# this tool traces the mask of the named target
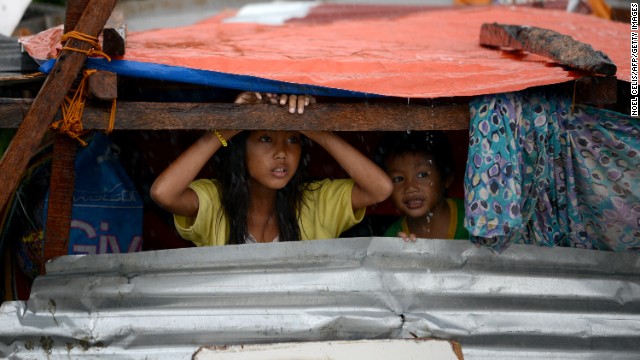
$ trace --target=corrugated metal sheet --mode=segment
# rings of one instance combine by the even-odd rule
[[[545,248],[515,245],[498,255],[463,241],[432,240],[409,243],[387,238],[363,238],[184,249],[142,253],[60,257],[47,265],[48,275],[36,279],[29,302],[4,302],[0,312],[0,357],[15,359],[103,358],[152,359],[188,359],[202,345],[428,337],[460,341],[465,359],[504,358],[637,359],[640,352],[640,258],[637,254],[600,252],[566,248]]]
[[[21,52],[21,46],[16,38],[7,37],[0,35],[0,76],[5,75],[1,73],[13,72],[14,73],[31,71],[32,72],[37,71],[38,67],[37,63],[27,55]]]

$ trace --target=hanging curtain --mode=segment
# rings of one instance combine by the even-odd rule
[[[469,154],[465,179],[466,212],[465,225],[470,232],[472,242],[485,245],[496,251],[503,251],[510,243],[519,243],[619,251],[640,251],[640,120],[616,112],[578,105],[573,111],[570,97],[535,90],[476,97],[470,104],[471,117]]]

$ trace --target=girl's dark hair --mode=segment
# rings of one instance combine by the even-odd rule
[[[222,205],[230,226],[230,232],[228,244],[243,244],[248,236],[247,214],[250,200],[249,196],[249,175],[246,165],[246,142],[250,131],[243,131],[228,141],[228,146],[220,149],[213,158],[216,165],[216,177],[220,185],[219,191]],[[304,192],[305,186],[304,182],[306,170],[306,138],[301,135],[301,145],[302,149],[299,166],[295,174],[285,187],[277,191],[275,209],[279,231],[279,241],[299,241],[301,232],[298,224],[298,220],[304,201]]]
[[[437,130],[431,131],[387,132],[383,135],[375,156],[375,161],[387,172],[386,162],[392,157],[403,155],[409,153],[428,155],[432,156],[436,166],[440,173],[441,178],[445,179],[453,175],[454,166],[451,146],[445,132]]]

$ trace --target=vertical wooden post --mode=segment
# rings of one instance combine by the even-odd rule
[[[50,183],[45,236],[43,250],[43,257],[40,267],[40,274],[45,274],[45,262],[57,256],[68,254],[68,242],[72,217],[73,195],[75,180],[75,163],[77,148],[77,141],[63,134],[56,134],[53,148]],[[87,5],[88,0],[68,0],[65,17],[64,32],[67,33],[75,29],[77,23]]]
[[[65,135],[57,134],[54,143],[51,169],[51,173],[45,235],[43,250],[43,259],[40,269],[40,274],[45,274],[45,265],[46,261],[58,256],[67,254],[73,202],[73,195],[75,179],[75,163],[77,147],[77,141]]]

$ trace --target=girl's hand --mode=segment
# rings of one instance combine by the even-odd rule
[[[379,167],[372,161],[339,136],[331,131],[299,131],[304,135],[322,147],[330,154],[355,182],[351,195],[352,206],[354,210],[375,204],[386,200],[391,194],[393,190],[393,185],[389,176]]]
[[[286,105],[288,102],[289,109],[289,113],[295,113],[297,109],[297,114],[303,114],[304,108],[310,104],[317,102],[314,97],[309,95],[289,95],[283,94],[280,95],[279,104],[282,105]]]
[[[316,102],[315,98],[309,95],[291,95],[283,94],[279,95],[270,93],[248,92],[244,92],[237,96],[235,103],[238,104],[244,104],[248,103],[252,104],[261,103],[266,103],[284,105],[288,105],[289,109],[289,113],[296,113],[301,114],[304,112],[304,108],[309,105]]]
[[[234,103],[239,104],[247,104],[245,103],[253,104],[262,103],[263,101],[263,97],[261,93],[257,92],[243,92],[237,96],[234,102]],[[274,97],[270,94],[266,94],[268,99],[269,98]],[[270,102],[274,104],[278,102],[274,100]]]

